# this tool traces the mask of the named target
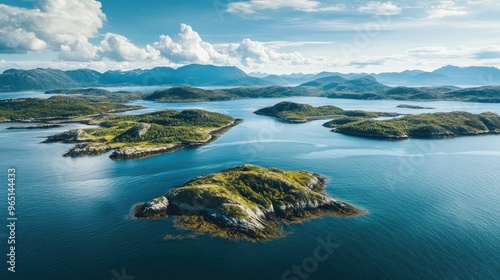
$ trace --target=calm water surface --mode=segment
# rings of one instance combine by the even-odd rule
[[[17,168],[18,225],[17,230],[18,263],[15,276],[6,272],[6,226],[0,227],[0,279],[127,279],[124,275],[134,276],[136,280],[169,279],[281,279],[284,273],[295,265],[310,264],[320,238],[337,244],[327,259],[301,273],[311,279],[497,279],[500,274],[500,136],[465,137],[440,140],[385,141],[364,139],[332,133],[318,121],[296,125],[280,123],[272,118],[252,114],[255,110],[285,100],[320,105],[332,104],[342,108],[409,113],[463,110],[475,113],[489,111],[500,113],[500,105],[454,102],[403,102],[410,104],[435,107],[434,111],[396,108],[400,101],[368,101],[314,98],[289,98],[285,99],[254,99],[199,103],[162,103],[139,101],[134,103],[150,107],[132,114],[164,109],[199,108],[226,114],[246,120],[210,145],[138,160],[114,161],[105,156],[74,158],[65,158],[61,155],[72,146],[64,144],[40,144],[44,137],[69,129],[84,126],[72,124],[62,128],[25,131],[4,129],[13,124],[0,124],[0,173],[6,183],[0,191],[0,220],[6,221],[7,182],[7,167]],[[367,216],[344,219],[325,217],[285,228],[291,234],[286,238],[257,243],[231,241],[203,236],[194,239],[163,241],[165,234],[179,234],[169,219],[158,221],[139,221],[128,218],[132,204],[159,196],[197,176],[245,163],[288,169],[306,169],[328,176],[327,193],[370,211]],[[295,274],[285,279],[303,279]]]

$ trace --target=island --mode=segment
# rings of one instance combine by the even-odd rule
[[[78,97],[58,95],[46,99],[42,98],[27,98],[0,100],[0,122],[47,122],[51,123],[70,122],[83,122],[88,121],[93,117],[98,115],[107,114],[139,109],[144,107],[121,104],[115,102],[97,101],[93,101]]]
[[[61,95],[76,96],[94,102],[107,102],[124,103],[132,101],[143,99],[151,93],[146,93],[123,91],[114,91],[114,92],[103,89],[95,88],[82,88],[80,89],[66,89],[50,90],[45,92],[45,94],[53,94]]]
[[[325,96],[322,92],[314,89],[303,87],[289,87],[279,86],[259,87],[255,86],[251,87],[243,87],[224,89],[215,89],[209,90],[186,86],[181,86],[162,90],[158,90],[150,94],[144,96],[144,100],[167,102],[191,102],[214,101],[221,101],[242,98],[270,98],[296,96]]]
[[[214,141],[218,136],[242,121],[225,115],[201,110],[185,110],[181,112],[173,110],[165,110],[152,113],[137,115],[113,115],[94,118],[93,123],[101,126],[97,128],[77,129],[68,131],[48,137],[45,143],[60,142],[65,143],[75,143],[77,144],[64,155],[74,157],[88,155],[99,155],[114,150],[109,158],[116,159],[123,159],[140,158],[173,151],[183,148],[203,145]]]
[[[401,104],[396,107],[400,108],[415,109],[435,109],[432,107],[426,107],[414,105],[405,104]]]
[[[319,216],[328,215],[343,217],[363,215],[366,211],[347,203],[330,197],[324,193],[326,178],[318,174],[307,171],[291,171],[274,168],[267,168],[246,164],[246,165],[230,168],[220,172],[199,177],[171,190],[165,195],[145,203],[139,203],[132,208],[132,216],[139,219],[157,219],[174,216],[176,226],[181,229],[191,230],[229,239],[237,240],[241,239],[255,241],[281,237],[285,234],[281,224],[285,223],[300,222]]]
[[[476,114],[460,111],[454,112],[411,115],[385,120],[375,120],[352,117],[340,118],[332,120],[324,124],[324,126],[334,128],[332,131],[349,135],[374,138],[396,139],[419,138],[438,138],[477,135],[496,134],[500,134],[500,115],[490,112]]]
[[[329,105],[330,106],[324,106],[314,107],[308,104],[302,104],[286,101],[284,101],[272,106],[260,109],[254,112],[255,114],[275,117],[284,122],[291,123],[303,123],[320,119],[327,119],[345,116],[351,116],[368,118],[383,117],[394,117],[400,115],[396,113],[372,112],[368,112],[360,110],[344,110],[338,107]]]
[[[25,129],[29,130],[34,129],[43,129],[54,128],[63,127],[63,125],[59,124],[40,124],[40,125],[22,126],[14,126],[8,127],[5,129],[10,130],[21,130]]]

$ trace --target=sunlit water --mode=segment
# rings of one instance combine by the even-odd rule
[[[285,99],[253,99],[197,103],[161,103],[141,101],[134,102],[150,108],[129,113],[137,114],[162,109],[199,108],[231,115],[246,120],[209,145],[143,159],[114,162],[105,155],[95,157],[65,158],[61,155],[72,146],[65,144],[39,144],[46,136],[83,125],[72,124],[62,128],[39,130],[5,130],[10,124],[0,124],[0,175],[5,179],[0,194],[0,220],[6,221],[7,167],[17,168],[18,223],[17,234],[18,262],[15,276],[6,272],[6,227],[0,227],[0,279],[125,279],[122,272],[139,280],[166,279],[282,279],[284,273],[295,265],[301,268],[302,276],[290,274],[287,279],[375,279],[497,279],[500,274],[500,184],[500,136],[462,137],[453,139],[390,141],[364,139],[333,133],[321,125],[326,121],[316,121],[305,124],[285,124],[268,117],[252,114],[255,110],[285,100],[320,105],[332,104],[342,108],[409,113],[463,110],[476,113],[486,111],[500,112],[500,105],[454,102],[431,102],[365,101],[318,98],[289,98]],[[158,221],[139,221],[129,218],[129,210],[135,203],[157,197],[197,176],[246,163],[298,170],[305,169],[325,175],[329,179],[326,190],[328,194],[364,208],[370,213],[362,217],[344,219],[325,217],[284,228],[291,234],[285,238],[259,243],[237,242],[203,236],[194,239],[163,241],[164,235],[184,233],[174,229],[170,219]],[[336,244],[325,260],[312,262],[319,238]],[[396,108],[401,103],[435,107],[434,111]]]

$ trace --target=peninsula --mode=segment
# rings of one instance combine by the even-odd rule
[[[284,122],[291,123],[303,123],[314,120],[323,119],[327,119],[346,116],[351,116],[368,118],[381,117],[394,117],[400,115],[396,113],[372,112],[357,110],[344,110],[335,106],[322,106],[316,107],[306,104],[302,104],[286,101],[284,101],[272,106],[260,109],[254,112],[255,114],[275,117]]]
[[[201,110],[185,110],[181,112],[172,110],[166,110],[157,112],[139,115],[113,115],[93,119],[94,124],[99,124],[100,128],[77,129],[64,132],[48,137],[45,143],[59,142],[68,143],[78,143],[64,155],[74,157],[86,155],[99,155],[114,150],[109,158],[116,159],[122,159],[139,158],[177,150],[186,147],[204,145],[214,140],[222,133],[241,121],[225,115]]]
[[[175,215],[175,225],[182,229],[192,230],[230,239],[263,240],[285,236],[281,223],[298,222],[324,215],[330,215],[346,217],[364,214],[365,211],[349,204],[330,197],[324,193],[326,179],[322,176],[308,171],[290,171],[273,168],[265,168],[248,164],[241,166],[227,169],[220,172],[199,177],[171,190],[165,195],[148,202],[138,204],[133,207],[133,217],[140,219],[157,219]]]
[[[335,119],[324,124],[327,127],[332,127],[334,132],[342,133],[356,136],[378,138],[394,139],[421,138],[436,138],[475,135],[496,134],[500,134],[500,115],[490,112],[475,114],[459,111],[455,112],[426,114],[410,115],[388,120],[373,120],[353,117],[341,118]]]

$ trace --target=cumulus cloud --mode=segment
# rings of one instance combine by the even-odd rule
[[[152,47],[160,52],[163,57],[177,64],[195,63],[223,65],[235,65],[254,66],[258,64],[265,64],[271,62],[294,65],[307,63],[307,59],[297,52],[279,52],[279,47],[266,44],[246,38],[238,43],[223,44],[215,46],[208,42],[204,41],[198,33],[193,30],[191,26],[185,24],[181,24],[179,33],[173,38],[167,35],[161,35],[159,41],[152,44]]]
[[[290,8],[294,10],[306,12],[318,12],[341,11],[346,8],[342,5],[337,5],[323,6],[319,1],[307,0],[249,0],[251,1],[229,3],[227,7],[226,12],[236,14],[253,14],[259,11],[264,10],[276,10],[284,8]]]
[[[130,40],[123,36],[118,34],[111,33],[107,33],[104,38],[101,42],[99,46],[99,51],[101,56],[106,57],[112,60],[120,62],[125,61],[129,61],[156,60],[160,58],[160,51],[148,45],[144,49],[140,48],[133,44]]]
[[[297,52],[287,53],[280,53],[274,48],[257,41],[253,41],[249,38],[245,38],[241,43],[229,45],[227,51],[231,56],[238,58],[241,63],[246,66],[252,66],[258,64],[266,64],[272,62],[286,63],[294,65],[303,64],[307,63],[307,61],[301,54]]]
[[[460,16],[465,15],[470,13],[463,7],[456,6],[455,2],[453,1],[441,1],[438,5],[432,6],[430,10],[428,12],[428,18],[431,19],[438,19],[446,17],[455,16]]]
[[[46,42],[36,37],[36,36],[33,32],[29,32],[23,29],[19,28],[2,28],[0,31],[0,53],[23,53],[29,50],[38,51],[44,50],[47,46]]]
[[[358,11],[364,13],[374,14],[379,15],[393,15],[400,14],[401,12],[401,8],[391,2],[380,2],[373,1],[369,2],[365,5],[358,8]]]
[[[105,14],[101,11],[101,3],[94,0],[67,1],[53,0],[37,0],[35,3],[37,9],[28,9],[4,5],[0,5],[0,24],[2,28],[0,35],[0,51],[4,53],[15,52],[19,53],[31,51],[38,51],[50,48],[57,51],[61,51],[61,59],[67,59],[82,60],[86,61],[96,59],[97,50],[88,42],[88,38],[96,36],[106,18]]]
[[[191,26],[185,24],[181,24],[180,31],[174,39],[167,35],[161,35],[158,42],[154,42],[153,47],[159,51],[166,58],[175,63],[203,63],[226,64],[231,62],[230,57],[215,50],[213,45],[204,41],[197,32],[193,30]]]

